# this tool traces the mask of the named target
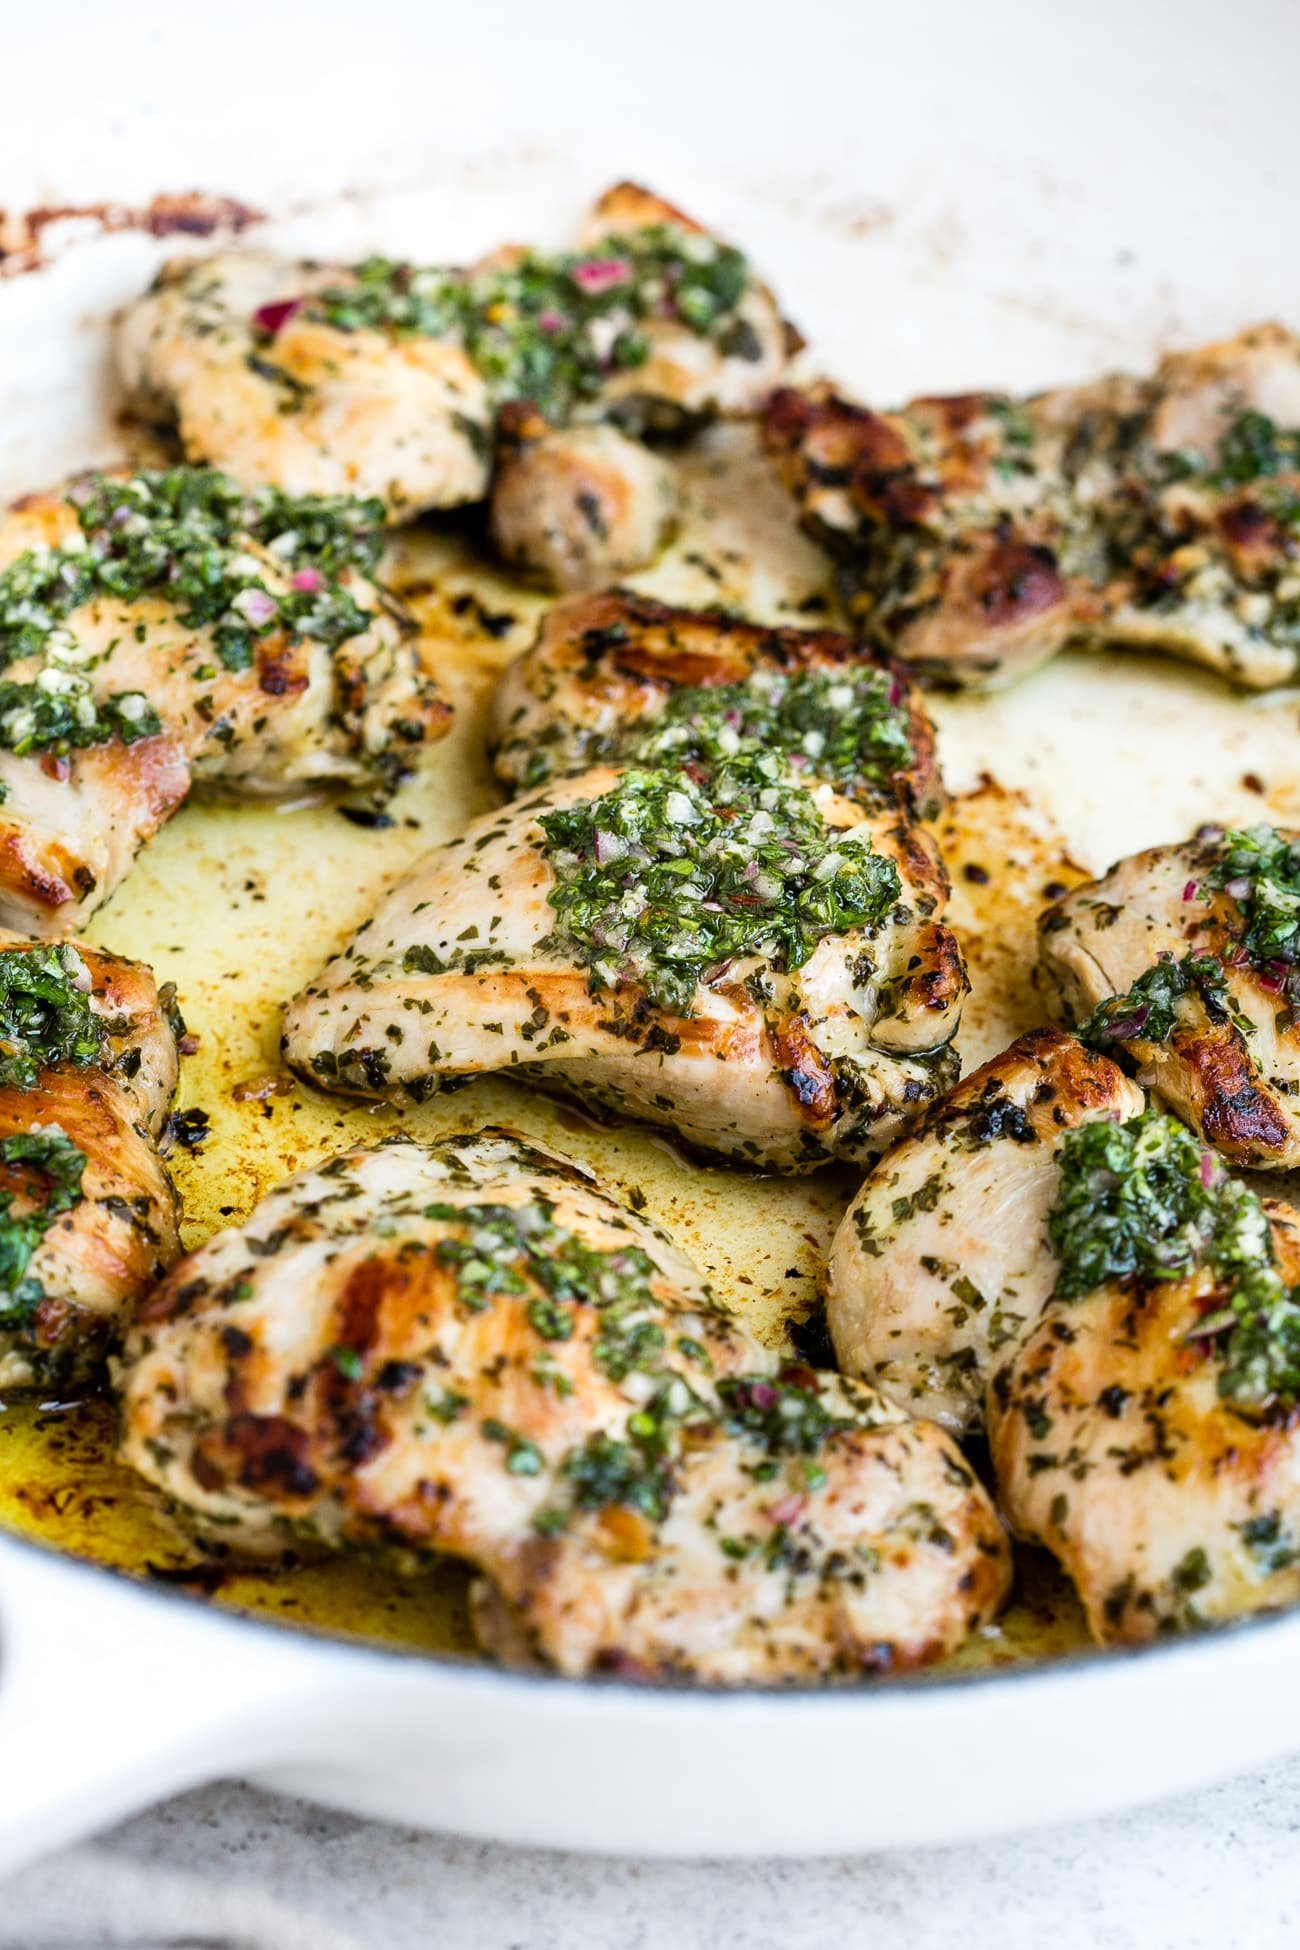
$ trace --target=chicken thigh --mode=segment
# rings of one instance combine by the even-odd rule
[[[182,468],[163,473],[86,477],[60,495],[33,496],[15,508],[0,533],[0,917],[32,934],[57,937],[81,925],[115,890],[139,850],[199,782],[244,794],[276,794],[320,783],[387,792],[409,771],[422,743],[443,734],[450,714],[393,607],[368,575],[380,548],[373,503],[242,492],[210,470]]]
[[[948,887],[933,844],[893,808],[870,813],[806,769],[798,774],[766,736],[717,744],[719,721],[696,716],[671,731],[669,755],[566,777],[474,822],[461,837],[431,852],[385,896],[375,916],[288,1009],[283,1044],[292,1067],[324,1086],[366,1095],[423,1097],[444,1079],[495,1071],[576,1094],[596,1107],[666,1125],[695,1147],[780,1171],[806,1171],[834,1156],[871,1158],[957,1073],[952,1043],[967,982],[956,942],[939,918]]]
[[[506,563],[558,590],[597,588],[650,563],[667,541],[677,518],[678,494],[673,470],[648,446],[606,423],[553,429],[530,408],[505,407],[500,417],[500,436],[491,502],[491,534],[496,551]]]
[[[1300,1166],[1300,835],[1262,826],[1237,834],[1210,827],[1183,845],[1157,847],[1118,862],[1100,880],[1082,885],[1047,910],[1040,921],[1040,968],[1065,1015],[1096,1047],[1121,1051],[1136,1065],[1139,1081],[1155,1091],[1188,1123],[1234,1163],[1251,1168]]]
[[[914,1130],[882,1158],[860,1189],[836,1235],[826,1273],[828,1320],[839,1364],[846,1372],[868,1376],[896,1402],[962,1436],[983,1426],[985,1385],[995,1354],[1020,1337],[1038,1317],[1055,1279],[1046,1225],[1054,1194],[1058,1152],[1066,1133],[1094,1119],[1123,1120],[1143,1110],[1145,1095],[1112,1062],[1058,1031],[1040,1031],[1023,1037],[932,1104]]]
[[[667,1239],[563,1160],[496,1131],[422,1146],[401,1138],[341,1155],[275,1189],[247,1220],[193,1253],[143,1308],[120,1368],[125,1458],[227,1552],[266,1558],[303,1546],[389,1545],[457,1554],[480,1572],[475,1618],[485,1646],[511,1660],[540,1659],[574,1676],[597,1670],[728,1683],[786,1680],[916,1666],[956,1647],[994,1612],[1009,1582],[1006,1543],[986,1496],[946,1435],[895,1410],[866,1384],[788,1364],[759,1346]]]
[[[148,969],[83,944],[42,945],[0,933],[0,1397],[35,1388],[68,1393],[92,1378],[136,1303],[179,1255],[175,1196],[157,1148],[176,1084],[178,1019],[169,991],[159,992]]]
[[[766,414],[767,443],[809,529],[841,562],[847,600],[865,636],[932,678],[981,687],[1009,681],[1071,643],[1166,650],[1259,689],[1294,679],[1300,647],[1300,577],[1295,564],[1300,482],[1300,341],[1278,325],[1262,325],[1224,343],[1166,358],[1148,381],[1121,377],[1022,399],[992,392],[916,401],[896,412],[876,414],[821,387],[776,392]]]
[[[721,716],[723,732],[739,738],[759,732],[783,748],[809,773],[831,779],[841,791],[869,809],[893,803],[911,816],[930,816],[943,801],[933,727],[918,691],[894,667],[870,657],[841,633],[759,625],[736,615],[669,606],[629,590],[614,589],[551,607],[540,626],[535,643],[505,671],[493,696],[489,740],[497,774],[510,789],[535,786],[557,773],[576,772],[675,736],[688,759],[686,726],[700,712]]]
[[[1002,1507],[1016,1533],[1055,1552],[1075,1582],[1096,1638],[1121,1643],[1300,1599],[1300,1245],[1294,1213],[1253,1194],[1178,1120],[1151,1107],[1110,1060],[1053,1031],[1022,1039],[931,1110],[924,1128],[879,1163],[844,1220],[829,1266],[828,1313],[840,1361],[916,1412],[932,1411],[951,1429],[987,1428]]]
[[[219,465],[246,486],[275,484],[293,493],[356,493],[380,497],[391,519],[483,499],[490,491],[497,412],[511,401],[527,402],[553,424],[613,420],[631,432],[688,430],[710,415],[755,412],[784,370],[789,338],[775,303],[737,251],[649,192],[623,183],[599,200],[574,251],[555,255],[507,247],[467,271],[373,259],[352,267],[297,263],[243,252],[174,261],[124,317],[118,359],[128,393],[138,410],[176,422],[186,457]],[[498,527],[513,535],[519,512],[512,504],[499,512]],[[547,568],[546,553],[534,551],[533,567]]]

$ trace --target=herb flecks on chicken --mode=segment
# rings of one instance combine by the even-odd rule
[[[680,609],[619,589],[553,607],[530,650],[505,672],[493,701],[491,743],[499,776],[534,789],[422,860],[287,1012],[284,1045],[293,1068],[330,1089],[419,1098],[461,1076],[494,1071],[577,1095],[599,1111],[665,1125],[699,1148],[757,1166],[803,1172],[833,1156],[872,1157],[957,1073],[952,1042],[967,984],[959,950],[942,917],[949,886],[934,844],[914,816],[941,801],[932,726],[912,687],[839,633],[764,626],[728,614]]]
[[[921,1128],[876,1165],[835,1238],[827,1312],[840,1361],[916,1412],[934,1412],[951,1428],[987,1429],[1002,1505],[1017,1535],[1054,1551],[1078,1586],[1094,1635],[1106,1642],[1136,1642],[1163,1632],[1272,1608],[1300,1597],[1300,1494],[1300,1231],[1294,1211],[1249,1189],[1181,1122],[1153,1106],[1115,1064],[1059,1031],[1027,1035],[933,1106]]]
[[[866,664],[839,671],[807,669],[790,674],[758,666],[743,682],[717,686],[688,686],[671,694],[661,718],[628,729],[624,753],[640,764],[716,767],[735,760],[744,749],[781,754],[790,768],[831,784],[839,793],[852,798],[878,796],[914,759],[900,681],[889,672]]]
[[[68,1389],[96,1378],[132,1307],[179,1254],[175,1197],[158,1149],[176,1081],[178,1020],[170,992],[158,990],[148,970],[79,943],[47,947],[0,933],[0,1399],[35,1388]]]
[[[551,777],[609,761],[715,765],[737,755],[742,743],[779,751],[804,781],[821,781],[866,808],[895,803],[912,814],[929,814],[943,799],[934,754],[934,729],[917,690],[899,670],[872,658],[843,633],[762,625],[733,614],[677,608],[622,588],[554,606],[542,621],[535,643],[501,677],[492,704],[491,748],[497,773],[511,789],[540,785]]]
[[[729,963],[762,955],[781,973],[802,967],[825,935],[878,925],[902,895],[895,862],[872,851],[867,829],[831,830],[775,752],[764,753],[741,740],[736,753],[715,767],[626,771],[603,797],[539,816],[556,884],[549,894],[560,934],[590,967],[596,989],[630,981],[642,987],[654,1005],[689,1015],[702,980],[715,979]]]
[[[1275,1272],[1271,1234],[1263,1203],[1176,1119],[1152,1109],[1126,1124],[1093,1123],[1067,1133],[1060,1148],[1058,1194],[1047,1225],[1060,1265],[1055,1294],[1072,1300],[1114,1280],[1175,1280],[1208,1266],[1222,1287],[1215,1305],[1198,1321],[1194,1340],[1220,1363],[1219,1393],[1261,1407],[1288,1408],[1300,1395],[1300,1300]]]
[[[308,1546],[455,1553],[479,1571],[474,1620],[486,1649],[565,1670],[734,1683],[844,1676],[922,1665],[961,1643],[995,1611],[1008,1581],[1008,1548],[987,1497],[949,1439],[888,1405],[871,1387],[788,1362],[761,1346],[669,1239],[564,1160],[498,1131],[421,1146],[403,1138],[341,1155],[270,1192],[243,1226],[212,1238],[143,1307],[122,1370],[125,1457],[228,1556],[272,1557]]]
[[[459,271],[373,258],[355,266],[350,283],[330,286],[306,299],[308,314],[342,331],[375,330],[458,341],[483,375],[494,401],[527,400],[554,424],[601,395],[610,374],[645,367],[652,353],[647,320],[672,320],[732,357],[761,356],[761,345],[738,309],[752,281],[743,253],[702,233],[657,224],[605,239],[587,251],[547,255],[530,251],[475,270]]]
[[[381,505],[347,497],[293,496],[269,487],[245,489],[207,467],[86,476],[59,495],[29,497],[12,511],[0,539],[0,915],[46,936],[71,931],[112,892],[138,850],[197,781],[260,795],[333,782],[384,796],[409,773],[419,747],[446,729],[450,714],[394,605],[369,578],[381,548]]]
[[[1287,1168],[1300,1163],[1300,845],[1293,833],[1262,825],[1241,833],[1206,827],[1183,845],[1155,848],[1116,863],[1100,880],[1079,886],[1043,914],[1040,923],[1040,966],[1066,1020],[1077,1022],[1084,1040],[1121,1054],[1179,1115],[1236,1165]]]
[[[1166,358],[1149,379],[1115,377],[1018,401],[993,392],[918,399],[894,412],[874,413],[821,388],[776,393],[766,414],[768,443],[809,528],[839,560],[849,603],[866,637],[930,676],[977,686],[1000,683],[1036,666],[1068,643],[1163,650],[1200,662],[1254,688],[1290,681],[1300,665],[1300,358],[1300,341],[1279,326],[1263,325],[1221,344]]]
[[[41,1069],[56,1061],[81,1069],[103,1061],[107,1037],[104,1023],[91,1007],[92,976],[76,947],[65,944],[55,947],[0,950],[0,1086],[29,1091],[37,1088]]]
[[[55,1125],[40,1131],[14,1135],[0,1140],[0,1180],[18,1181],[20,1189],[0,1189],[0,1335],[29,1329],[46,1291],[39,1281],[26,1277],[34,1252],[58,1216],[73,1209],[81,1199],[87,1156]]]
[[[632,184],[619,184],[597,201],[570,252],[504,247],[468,269],[420,267],[377,258],[353,266],[297,263],[247,251],[173,262],[124,317],[118,354],[128,394],[143,411],[175,420],[187,455],[221,466],[244,483],[275,482],[294,492],[358,490],[382,498],[388,518],[490,500],[490,532],[510,563],[558,587],[595,587],[645,565],[671,529],[677,495],[663,460],[629,435],[684,436],[712,417],[754,414],[785,371],[791,339],[775,302],[742,256],[663,200]]]
[[[1081,1040],[1100,1050],[1131,1039],[1155,1044],[1166,1042],[1189,1012],[1182,1006],[1191,998],[1199,998],[1213,1020],[1224,1021],[1232,1014],[1223,964],[1216,956],[1185,955],[1179,962],[1165,951],[1153,967],[1139,975],[1124,995],[1105,998],[1077,1027]]]
[[[1237,903],[1245,925],[1240,944],[1253,967],[1284,982],[1289,992],[1291,971],[1300,963],[1300,839],[1263,823],[1247,830],[1226,832],[1217,844],[1217,858],[1206,873],[1207,884],[1230,895]]]

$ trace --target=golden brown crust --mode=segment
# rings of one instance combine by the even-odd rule
[[[1007,1543],[988,1498],[952,1443],[935,1428],[912,1424],[862,1384],[779,1360],[712,1299],[698,1272],[669,1242],[580,1173],[504,1133],[486,1132],[425,1150],[404,1140],[352,1152],[277,1188],[239,1230],[217,1235],[174,1272],[132,1333],[123,1380],[126,1457],[229,1555],[382,1544],[461,1556],[487,1580],[473,1619],[490,1650],[565,1670],[736,1683],[910,1669],[957,1647],[997,1609],[1009,1580]],[[486,1292],[456,1274],[483,1215],[515,1212],[527,1201],[530,1234],[553,1224],[578,1245],[562,1294],[516,1252],[509,1280]],[[636,1378],[687,1386],[682,1433],[670,1429],[653,1475],[642,1482],[635,1391],[612,1358],[622,1332],[641,1326],[664,1352],[638,1358]],[[733,1385],[752,1411],[770,1412],[780,1388],[824,1413],[816,1470],[727,1407]],[[620,1316],[606,1285],[635,1254],[643,1282]],[[744,1538],[764,1547],[738,1551],[723,1540]]]
[[[918,398],[887,414],[860,407],[825,385],[775,391],[763,418],[767,447],[810,532],[840,561],[845,598],[863,634],[930,678],[981,686],[1001,682],[1036,666],[1069,642],[1167,649],[1259,688],[1287,680],[1296,670],[1289,619],[1294,596],[1295,535],[1281,511],[1300,489],[1293,446],[1259,455],[1259,442],[1300,428],[1300,341],[1279,327],[1265,325],[1198,352],[1170,355],[1147,380],[1113,377],[1089,386],[1020,398],[990,392]]]
[[[1241,905],[1225,890],[1212,885],[1217,842],[1196,840],[1146,850],[1117,862],[1098,880],[1084,883],[1045,911],[1039,922],[1040,976],[1065,1020],[1080,1021],[1113,997],[1125,995],[1162,961],[1179,966],[1190,956],[1219,971],[1220,1001],[1193,982],[1178,999],[1171,1031],[1154,1042],[1137,1031],[1116,1039],[1116,1046],[1136,1068],[1139,1077],[1235,1165],[1251,1168],[1291,1168],[1300,1163],[1300,1024],[1293,1020],[1278,971],[1255,968],[1244,946],[1246,923]]]
[[[906,708],[912,760],[892,780],[901,806],[910,813],[936,811],[944,799],[933,724],[918,690],[901,669],[839,631],[762,625],[733,613],[680,608],[628,589],[616,588],[555,605],[543,620],[536,641],[505,673],[494,696],[490,740],[496,771],[506,784],[518,787],[540,755],[553,769],[573,769],[599,755],[592,748],[629,723],[656,717],[676,689],[734,684],[760,669],[792,674],[804,670],[853,669],[867,662],[889,674],[897,701]]]

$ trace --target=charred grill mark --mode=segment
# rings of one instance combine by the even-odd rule
[[[781,1077],[798,1104],[803,1121],[815,1128],[828,1128],[838,1113],[838,1099],[834,1075],[826,1059],[813,1040],[807,1018],[803,1016],[785,1016],[771,1026],[769,1031]]]
[[[1271,1099],[1255,1082],[1249,1053],[1239,1031],[1231,1027],[1211,1035],[1178,1032],[1172,1040],[1173,1050],[1190,1073],[1206,1137],[1218,1145],[1256,1155],[1285,1148],[1290,1136],[1287,1122]]]
[[[233,1481],[243,1489],[283,1503],[305,1502],[323,1486],[310,1461],[311,1442],[307,1431],[282,1416],[240,1412],[197,1438],[193,1454],[193,1472],[201,1488],[215,1494]]]

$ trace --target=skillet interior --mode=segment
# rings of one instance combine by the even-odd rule
[[[539,598],[486,568],[467,525],[430,523],[395,538],[388,573],[420,618],[429,654],[451,675],[461,709],[457,730],[392,806],[390,828],[360,828],[331,805],[278,809],[195,803],[161,834],[92,931],[94,939],[151,962],[162,980],[175,980],[201,1049],[186,1065],[182,1104],[209,1112],[212,1134],[200,1150],[175,1156],[190,1245],[246,1210],[281,1176],[348,1142],[403,1126],[418,1135],[506,1122],[598,1166],[616,1187],[640,1186],[650,1209],[708,1269],[720,1291],[776,1340],[814,1306],[816,1265],[855,1182],[843,1172],[790,1182],[701,1168],[657,1136],[606,1130],[519,1087],[487,1080],[416,1110],[349,1108],[300,1086],[275,1089],[279,1006],[363,918],[379,891],[421,852],[495,799],[482,754],[482,714],[493,673],[528,640]],[[1180,835],[1199,820],[1300,816],[1294,699],[1259,708],[1206,677],[1140,658],[1068,656],[1003,697],[936,700],[944,768],[957,797],[942,833],[956,885],[953,917],[970,955],[975,989],[960,1046],[973,1064],[1043,1017],[1027,973],[1033,921],[1049,890],[1133,847]],[[98,1404],[0,1414],[0,1523],[97,1561],[187,1583],[195,1562],[159,1512],[112,1461],[112,1413]],[[674,600],[730,603],[779,620],[823,620],[830,600],[823,559],[800,539],[747,434],[721,433],[704,441],[690,463],[690,514],[672,551],[639,585]],[[398,1567],[359,1560],[265,1576],[196,1577],[222,1603],[433,1651],[468,1651],[464,1576],[454,1565],[408,1577]],[[997,1632],[962,1655],[959,1664],[1021,1663],[1080,1649],[1085,1639],[1073,1598],[1042,1559],[1024,1555],[1017,1601]]]

